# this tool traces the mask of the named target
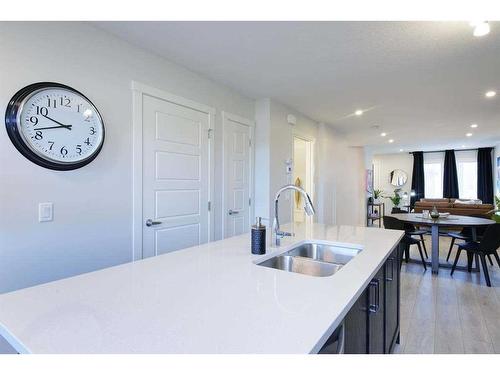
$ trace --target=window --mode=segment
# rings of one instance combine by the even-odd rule
[[[459,187],[459,199],[477,199],[477,151],[475,150],[473,151],[463,151],[455,152],[456,157],[457,171]]]
[[[444,167],[444,152],[435,152],[431,153],[424,153],[424,168],[425,190],[425,198],[443,198],[443,189]]]
[[[424,162],[424,168],[425,190],[425,198],[443,198],[443,163],[438,161],[428,162]]]
[[[477,199],[477,149],[470,151],[456,151],[455,155],[459,189],[459,199]],[[425,195],[426,198],[443,198],[444,159],[444,152],[424,153],[424,165]]]

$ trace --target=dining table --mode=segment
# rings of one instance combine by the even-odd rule
[[[425,218],[422,213],[401,213],[399,214],[391,214],[391,216],[396,218],[403,222],[411,224],[420,227],[425,227],[430,228],[432,242],[431,261],[432,273],[437,274],[440,266],[446,268],[451,268],[451,265],[447,263],[439,263],[439,238],[443,228],[460,228],[467,227],[471,228],[473,242],[477,240],[477,228],[487,226],[495,223],[495,221],[489,219],[477,217],[456,215],[443,215],[436,219],[429,218]],[[476,270],[479,270],[478,261],[476,254]],[[469,264],[468,268],[470,271],[470,265],[472,261],[472,257],[468,259]]]

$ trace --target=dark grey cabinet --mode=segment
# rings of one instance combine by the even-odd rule
[[[385,264],[385,287],[384,291],[385,295],[385,324],[385,353],[392,353],[394,346],[399,340],[399,333],[400,329],[399,325],[400,319],[400,264],[399,251],[397,248],[388,258]]]
[[[385,284],[384,280],[385,272],[385,267],[381,267],[380,269],[370,283],[368,287],[368,354],[383,354],[385,351],[384,335],[385,336],[384,326],[385,300]]]
[[[368,353],[368,317],[367,313],[368,305],[368,291],[366,288],[352,307],[344,320],[345,328],[345,353],[351,353],[364,354]]]
[[[400,251],[397,247],[387,259],[355,303],[345,318],[345,354],[373,354],[392,353],[395,343],[399,340],[400,278]]]

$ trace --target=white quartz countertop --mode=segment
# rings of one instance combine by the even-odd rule
[[[250,235],[248,234],[65,279],[0,295],[0,334],[20,353],[316,353],[345,315],[400,239],[404,232],[362,227],[304,224],[293,228],[297,236],[283,240],[280,248],[271,250],[264,256],[253,256],[250,251]],[[292,244],[304,240],[323,240],[360,245],[364,249],[337,273],[328,277],[315,277],[257,266],[254,262],[263,257],[269,257],[269,252],[283,253]]]

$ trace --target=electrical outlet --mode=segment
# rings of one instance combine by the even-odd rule
[[[48,202],[44,203],[39,203],[38,218],[39,222],[42,222],[53,221],[53,203],[51,202]]]

